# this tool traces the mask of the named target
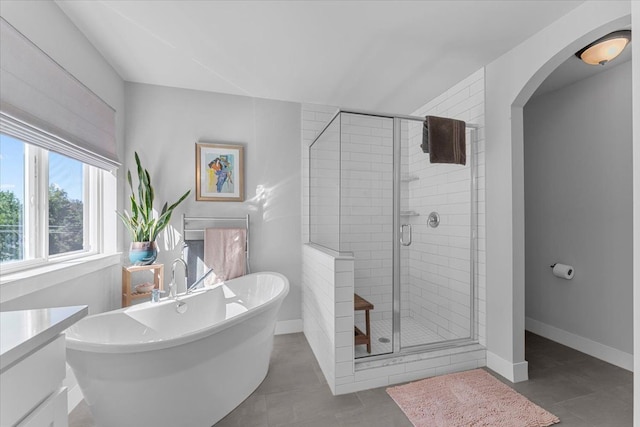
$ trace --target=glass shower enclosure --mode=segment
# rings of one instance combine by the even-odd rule
[[[381,357],[477,341],[476,279],[477,197],[476,182],[475,127],[468,125],[466,135],[467,165],[431,164],[428,155],[421,150],[424,118],[355,111],[339,110],[309,146],[309,239],[311,243],[354,257],[354,294],[367,303],[370,310],[355,310],[355,328],[370,336],[370,345],[355,345],[355,358]]]

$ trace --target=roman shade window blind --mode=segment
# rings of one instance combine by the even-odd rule
[[[115,112],[111,107],[74,77],[5,20],[0,17],[0,131],[24,141],[106,170],[114,170],[119,166],[116,143]]]

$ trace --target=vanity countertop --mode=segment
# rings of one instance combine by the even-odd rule
[[[0,373],[13,364],[61,333],[73,324],[88,314],[88,308],[85,304],[81,306],[58,307],[50,308],[13,311],[0,312]]]

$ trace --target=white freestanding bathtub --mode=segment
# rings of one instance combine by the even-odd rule
[[[278,273],[265,272],[252,274],[209,287],[179,298],[185,304],[178,313],[176,300],[162,300],[156,304],[151,302],[87,317],[66,331],[67,360],[73,371],[97,425],[102,427],[211,426],[231,411],[253,392],[266,376],[272,349],[276,317],[280,306],[289,290],[289,283],[286,277]]]

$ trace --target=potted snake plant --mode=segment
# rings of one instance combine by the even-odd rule
[[[142,167],[138,154],[134,152],[138,179],[137,193],[134,188],[130,169],[127,173],[127,180],[131,191],[130,202],[130,213],[126,210],[122,213],[116,212],[129,232],[131,239],[129,254],[130,262],[135,265],[145,265],[152,264],[157,256],[157,246],[155,241],[159,233],[168,226],[173,211],[190,193],[190,189],[185,193],[172,205],[164,204],[158,216],[153,215],[154,192],[149,172]]]

